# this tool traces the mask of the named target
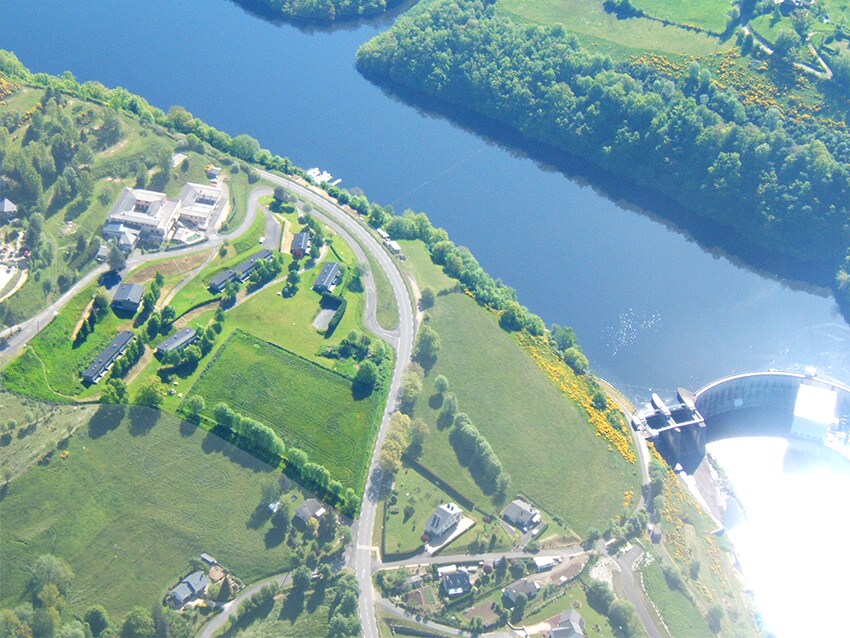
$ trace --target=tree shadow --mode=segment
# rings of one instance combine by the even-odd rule
[[[438,430],[444,430],[452,425],[453,421],[453,417],[450,413],[446,411],[442,411],[439,415],[437,419],[436,423]]]
[[[90,418],[88,426],[88,434],[91,439],[96,439],[116,429],[125,416],[126,412],[126,405],[101,404],[98,408],[94,415]]]
[[[280,619],[284,619],[294,623],[304,610],[305,597],[304,592],[296,590],[291,590],[287,596],[280,612]]]
[[[160,410],[144,407],[132,407],[129,411],[129,420],[130,418],[129,430],[130,434],[135,437],[147,435],[150,431],[158,422],[162,414]]]
[[[326,589],[323,585],[318,585],[306,603],[306,611],[311,614],[315,612],[318,608],[325,600]]]
[[[374,388],[366,384],[354,383],[352,386],[352,398],[356,401],[364,400],[373,394]]]
[[[264,542],[266,549],[272,549],[282,544],[286,538],[286,532],[276,526],[272,526],[266,533],[264,537]]]
[[[196,433],[199,428],[198,424],[188,420],[181,420],[180,424],[179,429],[181,436],[186,437],[191,437]]]
[[[449,441],[452,446],[459,464],[463,467],[467,468],[472,478],[485,495],[491,496],[495,491],[495,486],[493,482],[483,479],[477,465],[474,452],[465,449],[459,443],[459,434],[457,428],[449,434]]]
[[[443,396],[440,392],[436,392],[429,397],[428,404],[431,409],[436,410],[441,409],[443,402]]]
[[[261,502],[256,506],[248,520],[247,525],[248,529],[257,529],[263,526],[271,517],[271,513],[268,507],[268,504]]]

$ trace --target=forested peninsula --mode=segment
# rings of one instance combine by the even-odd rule
[[[765,255],[779,269],[789,263],[811,270],[818,284],[832,284],[846,312],[850,304],[850,279],[847,259],[850,235],[850,134],[842,121],[828,127],[818,118],[788,118],[778,108],[742,101],[731,86],[723,88],[699,62],[692,62],[686,72],[677,76],[647,64],[615,64],[610,58],[584,50],[559,24],[551,27],[519,23],[499,13],[489,0],[435,0],[411,10],[390,29],[362,46],[356,57],[360,71],[373,80],[419,91],[508,125],[528,139],[581,158],[614,175],[662,195],[697,216],[734,232],[747,245]]]
[[[235,0],[238,4],[273,17],[320,22],[333,22],[338,20],[353,19],[380,15],[393,6],[400,4],[404,0]]]

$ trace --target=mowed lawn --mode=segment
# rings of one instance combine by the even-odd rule
[[[497,0],[497,8],[514,18],[547,25],[562,24],[566,31],[573,33],[583,45],[593,52],[606,54],[618,59],[640,54],[646,51],[656,52],[676,56],[707,55],[731,48],[731,43],[721,44],[717,38],[705,34],[689,31],[676,26],[666,26],[658,22],[643,18],[620,19],[604,10],[602,0]],[[677,0],[658,0],[658,4],[674,6]],[[707,0],[706,4],[714,6],[721,0]]]
[[[353,397],[351,381],[346,377],[239,330],[234,334],[192,388],[188,396],[199,394],[205,398],[209,415],[217,402],[224,401],[237,411],[269,425],[281,436],[287,445],[304,449],[311,459],[323,465],[347,487],[362,491],[373,442],[385,397],[383,392],[376,392],[366,398],[357,400]]]
[[[82,614],[89,605],[103,604],[113,619],[119,619],[134,605],[150,609],[191,569],[190,561],[207,551],[246,582],[288,569],[291,557],[287,545],[266,536],[272,526],[266,517],[255,517],[264,484],[278,481],[279,473],[205,431],[163,413],[143,408],[101,406],[92,418],[83,423],[69,443],[65,460],[57,453],[48,465],[37,465],[12,482],[0,504],[3,535],[0,551],[3,576],[0,580],[0,607],[13,607],[23,600],[29,577],[26,567],[42,554],[51,553],[66,560],[76,574],[68,601],[71,612]]]
[[[684,25],[696,26],[717,33],[723,33],[726,28],[726,16],[732,6],[729,0],[631,0],[632,4],[650,16]]]
[[[552,514],[558,516],[581,536],[591,527],[602,525],[621,510],[625,491],[639,489],[640,479],[637,466],[628,464],[617,452],[611,452],[579,410],[542,372],[511,335],[500,328],[494,315],[484,310],[465,294],[454,293],[441,296],[431,314],[430,324],[442,338],[442,344],[436,363],[427,376],[423,397],[417,405],[417,415],[425,418],[432,428],[421,463],[480,506],[487,506],[487,500],[466,469],[461,469],[449,439],[450,428],[439,430],[436,425],[439,409],[437,401],[431,403],[434,377],[444,374],[457,397],[460,411],[468,413],[475,425],[489,442],[512,478],[512,491],[523,493]]]

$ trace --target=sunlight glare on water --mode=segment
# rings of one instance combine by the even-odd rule
[[[799,457],[787,455],[788,441],[776,438],[737,438],[710,443],[708,450],[725,470],[746,512],[747,520],[727,531],[747,577],[746,585],[757,593],[756,604],[762,615],[766,630],[780,638],[847,635],[845,616],[847,575],[850,571],[850,555],[844,546],[850,530],[850,513],[842,496],[850,492],[850,472],[823,462],[800,461]]]

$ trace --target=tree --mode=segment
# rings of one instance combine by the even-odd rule
[[[355,387],[366,394],[370,394],[374,389],[377,383],[378,377],[378,367],[372,362],[368,360],[360,364],[359,368],[354,380]]]
[[[603,615],[607,615],[609,609],[615,598],[614,593],[605,582],[594,580],[587,590],[587,596],[588,602],[592,608]]]
[[[259,142],[255,139],[245,134],[242,134],[235,137],[231,142],[230,151],[234,156],[247,161],[253,161],[260,150]]]
[[[274,198],[278,203],[283,204],[288,203],[291,199],[291,197],[285,188],[281,186],[277,186],[274,190]]]
[[[84,619],[88,625],[94,637],[97,638],[110,624],[107,612],[103,606],[97,605],[88,609],[85,614]]]
[[[142,607],[134,607],[127,615],[121,629],[121,638],[156,638],[156,630],[151,612]]]
[[[421,378],[417,374],[408,372],[404,376],[400,396],[401,411],[407,414],[411,414],[414,407],[423,390],[423,386]]]
[[[109,404],[121,404],[127,402],[127,387],[125,382],[119,379],[111,379],[104,385],[104,390],[101,396],[101,402]]]
[[[189,420],[196,423],[200,421],[200,416],[206,407],[204,397],[196,394],[189,397],[187,400],[184,408],[189,418]]]
[[[424,325],[420,330],[419,336],[414,351],[414,358],[426,367],[430,367],[436,360],[438,352],[441,346],[441,340],[437,332],[427,325]]]
[[[527,595],[521,591],[516,597],[513,609],[511,615],[511,619],[514,624],[518,623],[523,617],[528,600]]]
[[[309,568],[303,565],[294,570],[292,573],[292,582],[293,590],[298,591],[305,591],[309,588],[311,581],[311,572]]]
[[[35,610],[32,621],[32,629],[33,635],[39,638],[52,638],[56,633],[60,625],[60,615],[58,610],[54,608],[40,608]]]
[[[709,627],[713,633],[719,633],[721,628],[721,622],[724,615],[724,609],[718,604],[713,604],[708,611],[707,616]]]
[[[780,60],[789,61],[793,58],[802,45],[801,38],[797,32],[786,29],[781,29],[775,41],[773,52]]]
[[[166,396],[167,392],[166,386],[156,377],[152,377],[143,383],[136,393],[135,399],[135,403],[142,405],[156,408],[160,406]]]
[[[36,561],[30,569],[31,575],[31,588],[34,593],[40,592],[45,585],[52,584],[56,586],[58,590],[63,596],[67,596],[74,574],[70,566],[66,561],[51,554],[42,554]]]
[[[449,387],[449,382],[447,378],[443,375],[438,375],[435,379],[434,383],[436,391],[442,395],[444,395],[448,391]]]
[[[833,79],[839,84],[846,89],[850,89],[850,54],[845,51],[840,51],[831,61],[831,68],[833,72]]]
[[[630,602],[623,600],[616,600],[609,606],[608,617],[609,621],[614,628],[620,630],[626,637],[639,636],[641,633],[641,624],[636,614],[634,606]]]
[[[122,251],[113,245],[110,248],[107,258],[107,263],[112,270],[117,271],[123,269],[126,263],[126,258]]]
[[[420,305],[421,309],[426,310],[431,308],[435,305],[436,301],[436,294],[433,289],[429,287],[426,287],[421,290]]]
[[[64,598],[57,587],[54,583],[46,583],[38,593],[36,598],[40,606],[46,608],[54,608],[61,612],[65,602]]]
[[[277,510],[273,515],[271,519],[272,524],[284,534],[288,532],[291,525],[291,514],[285,503],[279,503],[279,506]]]

